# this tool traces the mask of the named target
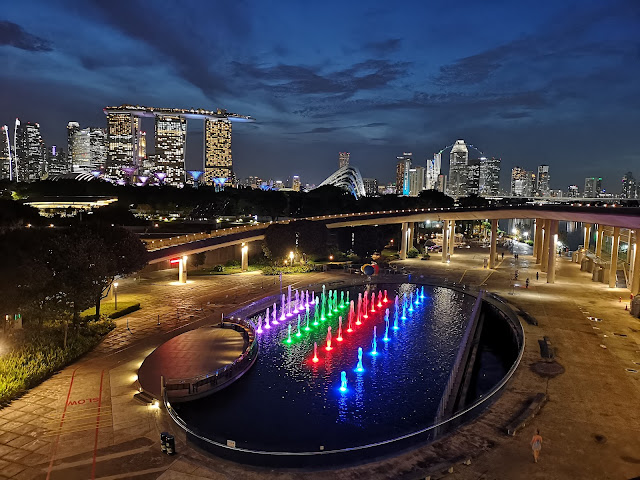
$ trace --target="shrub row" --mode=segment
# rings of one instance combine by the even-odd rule
[[[137,304],[132,305],[120,310],[118,310],[110,314],[109,317],[111,319],[115,319],[125,315],[131,313],[140,309],[140,303],[135,303]]]
[[[89,321],[78,327],[77,331],[69,330],[67,350],[63,349],[63,343],[64,331],[62,325],[31,328],[16,332],[12,339],[13,346],[10,351],[0,356],[0,405],[5,405],[11,400],[33,387],[96,346],[100,341],[116,325],[110,320]]]
[[[265,275],[277,275],[281,272],[285,274],[307,273],[315,270],[315,265],[304,264],[306,265],[282,266],[266,266],[262,267],[262,273]]]

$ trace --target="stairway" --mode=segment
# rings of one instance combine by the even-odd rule
[[[627,288],[627,284],[624,270],[619,268],[616,272],[616,283],[615,287],[618,288]]]

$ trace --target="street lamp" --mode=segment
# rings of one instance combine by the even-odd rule
[[[293,265],[294,257],[294,252],[292,251],[290,251],[289,256],[292,266]]]
[[[113,282],[114,292],[114,310],[117,310],[117,292],[118,282]]]

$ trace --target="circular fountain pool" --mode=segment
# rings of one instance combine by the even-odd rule
[[[473,295],[443,287],[417,286],[413,284],[378,284],[344,289],[324,296],[326,304],[310,302],[308,320],[304,307],[298,312],[285,306],[285,313],[292,313],[282,319],[281,302],[277,302],[276,326],[271,306],[268,329],[264,309],[252,315],[258,329],[259,357],[253,368],[241,380],[213,396],[174,406],[175,410],[194,440],[206,447],[231,445],[228,452],[251,451],[259,457],[286,452],[290,456],[321,452],[347,451],[409,435],[435,424],[440,402],[476,299]],[[481,348],[471,394],[477,398],[492,389],[503,377],[513,361],[513,347],[505,355],[491,348]],[[358,321],[358,294],[367,297],[366,314],[363,300]],[[362,369],[358,369],[358,348],[362,348]],[[352,314],[347,299],[347,293],[354,303]],[[330,349],[327,349],[329,326],[331,330]],[[301,295],[298,305],[306,304]],[[372,311],[371,293],[375,296]],[[342,371],[346,379],[346,386],[342,381]],[[385,318],[388,309],[388,330]]]

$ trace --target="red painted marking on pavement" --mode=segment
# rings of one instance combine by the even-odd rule
[[[66,411],[70,396],[77,368],[73,370],[67,397],[61,420],[59,427],[60,430],[57,435],[49,466],[47,475],[46,480],[50,479],[51,472],[57,451],[58,444],[60,436],[60,432],[65,419]]]
[[[96,459],[98,438],[100,417],[101,411],[101,399],[103,386],[103,382],[104,370],[102,370],[101,374],[100,387],[98,401],[98,409],[96,421],[96,425],[95,436],[93,457],[91,479],[95,480],[95,475]]]

